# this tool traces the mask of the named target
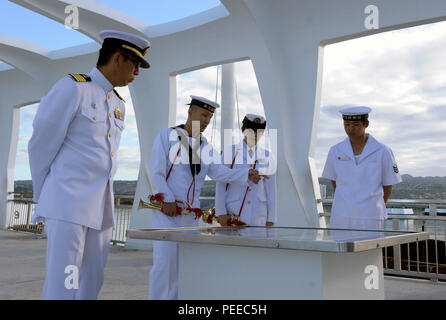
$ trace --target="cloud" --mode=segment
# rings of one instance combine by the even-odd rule
[[[139,146],[129,146],[125,145],[125,141],[121,141],[121,145],[118,152],[117,159],[118,165],[118,169],[115,176],[114,180],[137,180],[138,176],[140,161],[140,153]]]

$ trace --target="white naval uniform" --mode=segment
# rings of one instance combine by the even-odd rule
[[[276,222],[276,214],[277,208],[276,203],[277,193],[276,178],[274,160],[271,153],[267,150],[262,149],[256,146],[252,148],[252,156],[250,155],[249,148],[243,140],[239,144],[226,147],[222,155],[222,161],[227,167],[231,167],[234,160],[234,168],[252,168],[256,160],[257,162],[256,167],[261,173],[264,171],[268,174],[269,179],[261,179],[258,184],[254,184],[250,181],[237,183],[229,183],[226,191],[227,184],[222,182],[216,183],[216,192],[215,205],[216,215],[222,215],[230,212],[238,215],[240,212],[240,220],[244,222],[248,225],[265,226],[267,222]]]
[[[121,132],[124,128],[125,107],[123,102],[113,90],[113,86],[98,69],[94,68],[89,75],[92,82],[78,82],[69,76],[64,77],[56,83],[46,96],[42,98],[33,123],[34,132],[28,146],[30,165],[33,182],[34,200],[37,204],[33,218],[34,222],[46,220],[46,227],[48,238],[46,278],[43,295],[43,299],[96,299],[103,282],[103,273],[114,223],[113,219],[114,201],[112,188],[114,175],[117,168],[117,152],[120,142]],[[67,265],[76,265],[79,269],[79,290],[66,290],[64,283],[67,276],[64,269]]]
[[[186,200],[195,208],[200,208],[199,194],[206,176],[218,181],[248,181],[248,169],[231,170],[218,163],[205,163],[205,153],[215,158],[216,162],[220,162],[220,156],[204,138],[200,148],[201,154],[201,170],[195,179],[195,195],[193,195],[192,175],[189,164],[188,150],[182,146],[179,156],[183,161],[176,160],[172,167],[172,162],[179,147],[178,135],[174,129],[166,128],[159,133],[154,142],[150,158],[149,168],[151,181],[155,194],[160,193],[164,194],[164,202],[172,202],[176,200]],[[157,300],[162,299],[178,299],[178,246],[177,242],[153,241],[153,266],[150,272],[149,299]],[[152,209],[152,228],[185,227],[193,227],[198,226],[198,222],[193,215],[185,215],[170,217],[159,211]],[[199,139],[189,138],[189,142],[194,148],[197,144]],[[181,131],[187,136],[186,130],[176,128]],[[172,169],[168,179],[166,178],[171,167]]]
[[[384,228],[384,222],[387,217],[386,208],[383,197],[383,187],[397,184],[402,181],[394,156],[390,148],[379,142],[371,135],[367,133],[368,139],[362,153],[356,162],[352,147],[348,137],[343,141],[330,148],[322,176],[336,182],[336,188],[332,208],[330,223],[330,228],[375,229],[380,229]]]

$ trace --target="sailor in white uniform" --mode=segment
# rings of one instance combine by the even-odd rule
[[[261,138],[266,127],[266,122],[265,118],[259,115],[251,114],[247,114],[242,121],[242,132],[245,138],[238,144],[226,147],[223,152],[222,157],[222,161],[228,168],[254,168],[262,172],[267,172],[270,179],[263,179],[256,185],[251,182],[228,183],[218,182],[216,186],[215,211],[221,225],[227,225],[229,217],[227,214],[234,214],[238,216],[240,220],[244,222],[248,225],[259,226],[273,226],[276,221],[276,213],[277,209],[276,202],[276,191],[277,191],[274,159],[271,151],[258,147],[258,142]]]
[[[220,163],[220,155],[212,147],[201,134],[206,128],[219,105],[203,97],[191,96],[192,100],[188,112],[188,118],[186,124],[171,128],[165,128],[159,133],[154,142],[149,163],[150,178],[155,194],[162,193],[164,197],[162,211],[152,210],[152,228],[185,227],[191,227],[198,226],[198,222],[193,215],[177,215],[177,207],[174,201],[181,200],[189,202],[193,208],[200,208],[200,191],[205,179],[206,175],[215,180],[227,182],[233,181],[245,182],[249,179],[255,183],[261,180],[257,170],[246,168],[231,170]],[[177,242],[153,241],[153,266],[150,272],[149,289],[149,299],[157,300],[162,299],[178,299],[178,246]]]
[[[335,190],[330,223],[330,228],[367,229],[375,230],[384,228],[384,223],[387,216],[385,204],[391,195],[392,186],[402,181],[394,156],[391,149],[378,141],[371,135],[364,132],[369,125],[368,116],[372,109],[366,107],[350,107],[339,111],[343,114],[344,128],[348,136],[345,140],[330,148],[322,176],[331,180]]]
[[[104,30],[99,34],[103,41],[96,67],[88,74],[71,74],[59,80],[52,88],[47,95],[42,98],[33,123],[34,130],[28,145],[29,159],[33,183],[34,200],[37,204],[33,217],[34,222],[44,221],[47,235],[46,277],[42,295],[43,299],[96,299],[102,286],[105,266],[112,232],[114,203],[113,190],[113,177],[117,169],[117,155],[122,130],[124,129],[125,109],[124,101],[113,88],[127,85],[139,74],[139,67],[148,68],[149,64],[143,57],[150,47],[150,42],[140,36],[113,30]]]

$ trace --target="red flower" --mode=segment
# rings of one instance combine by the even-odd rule
[[[211,224],[213,223],[213,219],[215,216],[215,211],[213,211],[212,214],[209,215],[206,220],[206,223]]]
[[[158,193],[156,194],[151,197],[151,201],[157,203],[163,203],[164,201],[164,194],[160,193]]]
[[[199,208],[195,208],[189,207],[185,210],[188,210],[190,212],[194,212],[195,214],[195,219],[199,219],[203,214],[203,211]]]

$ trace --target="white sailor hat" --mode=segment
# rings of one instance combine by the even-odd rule
[[[342,115],[343,116],[343,120],[360,121],[367,121],[368,119],[368,115],[372,110],[371,108],[364,106],[356,106],[354,107],[350,107],[342,109],[339,111]]]
[[[262,116],[254,114],[246,114],[242,122],[244,127],[247,128],[254,129],[252,130],[265,129],[266,127],[266,119]]]
[[[141,68],[149,68],[150,64],[144,59],[145,54],[147,53],[150,47],[150,42],[146,39],[140,36],[133,34],[121,31],[113,30],[103,30],[99,32],[99,36],[103,41],[102,47],[108,47],[119,48],[124,50],[128,52],[138,59],[141,64]]]
[[[186,105],[194,105],[205,109],[213,113],[214,113],[215,109],[219,108],[220,107],[219,104],[203,97],[192,95],[191,96],[191,102],[188,104]]]

